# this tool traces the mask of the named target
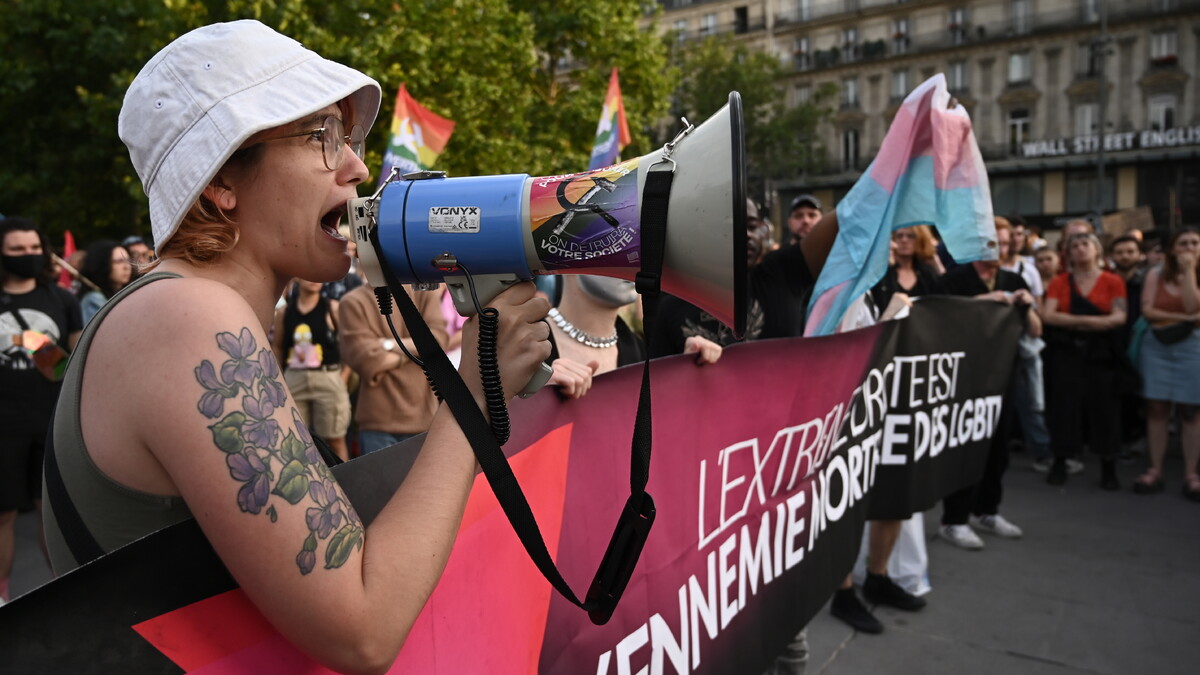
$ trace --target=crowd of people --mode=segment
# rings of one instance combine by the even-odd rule
[[[193,30],[167,47],[133,82],[121,113],[121,132],[150,199],[153,248],[141,236],[94,241],[69,261],[58,260],[43,229],[23,218],[4,218],[0,333],[11,336],[0,358],[0,600],[7,599],[16,511],[40,504],[46,434],[87,533],[105,551],[193,514],[247,594],[282,633],[320,662],[350,672],[390,665],[444,566],[475,470],[475,459],[455,420],[437,404],[402,324],[393,335],[346,249],[354,244],[331,223],[368,176],[361,147],[379,106],[379,87],[367,76],[320,57],[254,21]],[[999,512],[1011,441],[1018,436],[1052,486],[1084,470],[1087,451],[1100,457],[1100,487],[1119,489],[1114,463],[1144,435],[1150,465],[1132,486],[1140,495],[1161,492],[1170,428],[1177,424],[1185,463],[1184,496],[1200,502],[1200,341],[1199,232],[1176,229],[1153,250],[1136,230],[1111,240],[1107,251],[1087,220],[1067,222],[1056,248],[1018,218],[996,218],[999,261],[955,264],[929,225],[906,226],[891,233],[891,264],[864,301],[873,320],[890,320],[921,295],[953,295],[1018,307],[1025,323],[1003,416],[980,482],[945,498],[938,535],[964,550],[985,548],[978,532],[1016,539],[1023,531]],[[586,396],[595,376],[652,355],[694,354],[698,366],[715,363],[735,337],[712,316],[675,298],[664,298],[650,343],[640,336],[631,282],[571,274],[549,295],[521,283],[494,300],[503,309],[499,358],[509,399],[545,360],[555,368],[550,383],[567,399]],[[746,340],[801,336],[809,298],[838,232],[837,214],[806,193],[790,203],[781,240],[753,202],[747,204],[747,249],[751,294]],[[408,481],[368,528],[362,525],[313,447],[317,438],[342,460],[392,446],[420,433],[428,433]],[[455,353],[468,384],[478,396],[477,327],[457,314],[445,291],[408,291],[441,347]],[[871,522],[862,594],[869,602],[918,611],[926,601],[888,576],[888,563],[904,522]],[[256,518],[266,500],[270,459],[283,451],[305,472],[307,510]],[[202,99],[235,88],[239,97],[210,100],[213,111],[237,105],[222,131],[157,114],[167,90]],[[59,573],[80,565],[59,497],[46,511],[47,553]],[[353,574],[310,576],[316,542],[341,524],[372,546],[347,546],[325,568],[347,567]],[[882,631],[849,576],[832,598],[832,614],[865,633]],[[776,663],[776,672],[794,672],[805,660],[803,632]],[[187,388],[147,386],[191,377],[205,389],[199,400]],[[229,82],[213,84],[195,62],[224,66]],[[286,55],[271,68],[248,69],[249,57],[271,59]],[[235,503],[227,498],[230,477],[244,484]],[[238,414],[236,439],[217,433]],[[228,462],[209,462],[215,437]],[[281,574],[282,561],[299,567],[299,574]],[[283,425],[275,410],[295,410]],[[64,374],[65,354],[77,352]]]

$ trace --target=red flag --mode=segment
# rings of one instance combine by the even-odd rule
[[[64,241],[62,259],[69,262],[70,257],[76,252],[76,245],[72,234],[68,229],[64,236]],[[61,273],[58,280],[58,284],[65,289],[72,290],[73,286],[73,278],[71,274],[64,269]]]

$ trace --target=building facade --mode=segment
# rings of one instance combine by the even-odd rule
[[[831,205],[846,192],[876,154],[898,105],[916,85],[937,73],[944,73],[952,94],[968,109],[989,173],[996,213],[1017,214],[1048,228],[1076,216],[1146,207],[1157,227],[1200,223],[1200,39],[1200,0],[659,0],[664,10],[658,25],[684,41],[723,33],[776,55],[788,68],[787,96],[793,105],[805,101],[822,83],[833,82],[841,91],[834,114],[821,131],[828,163],[805,176],[781,177],[777,204],[802,191],[815,193]]]

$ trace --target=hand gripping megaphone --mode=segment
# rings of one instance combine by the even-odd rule
[[[643,264],[641,197],[650,171],[674,170],[667,211],[661,289],[701,308],[742,335],[746,324],[746,194],[741,95],[731,91],[727,105],[698,127],[687,125],[673,141],[655,152],[605,168],[576,174],[536,177],[525,174],[448,178],[441,172],[420,172],[387,181],[374,195],[350,201],[349,216],[362,270],[373,287],[387,286],[380,257],[398,281],[428,291],[445,282],[460,313],[467,317],[476,311],[468,279],[483,306],[509,285],[542,274],[591,274],[634,280]],[[550,375],[549,369],[525,390],[536,391]]]

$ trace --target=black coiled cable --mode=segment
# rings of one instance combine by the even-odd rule
[[[478,354],[481,382],[483,387],[491,428],[498,444],[502,446],[508,441],[511,429],[509,416],[501,381],[497,351],[499,328],[499,311],[492,307],[483,308],[480,302],[472,276],[468,269],[459,262],[455,261],[457,267],[465,276],[478,317],[479,324],[478,337]]]
[[[385,319],[394,340],[408,358],[422,369],[428,383],[437,400],[441,403],[442,397],[428,369],[422,360],[413,355],[407,348],[398,334],[392,319],[392,297],[387,287],[375,287],[374,291],[380,312]]]
[[[510,430],[510,422],[499,371],[497,351],[499,327],[499,311],[492,307],[477,308],[479,325],[478,356],[481,378],[492,431],[499,445],[503,446],[509,440]]]

